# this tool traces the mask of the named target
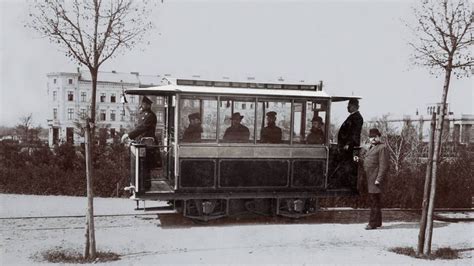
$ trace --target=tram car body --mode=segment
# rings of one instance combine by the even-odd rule
[[[322,90],[322,83],[313,85],[247,83],[224,81],[178,80],[168,80],[161,86],[125,90],[126,94],[141,95],[151,98],[160,97],[165,103],[164,127],[160,145],[142,142],[130,144],[131,163],[130,183],[131,199],[138,201],[167,201],[185,216],[197,219],[208,220],[246,211],[295,217],[299,217],[315,213],[318,207],[318,198],[335,196],[356,195],[357,164],[350,161],[351,167],[342,167],[338,160],[337,145],[329,140],[331,103],[360,97],[331,97]],[[238,112],[242,118],[241,124],[249,129],[248,139],[240,140],[225,139],[225,131],[231,126],[232,115]],[[274,112],[276,118],[275,125],[281,129],[281,140],[270,143],[262,138],[263,129],[268,125],[268,112]],[[200,117],[202,131],[197,139],[184,139],[183,135],[190,123],[190,115]],[[312,121],[320,119],[323,135],[319,141],[310,141]]]

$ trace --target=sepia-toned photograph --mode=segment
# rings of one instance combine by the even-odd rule
[[[0,0],[0,265],[449,265],[474,265],[474,56],[474,2],[468,0],[33,0]]]

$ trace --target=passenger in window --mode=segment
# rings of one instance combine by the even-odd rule
[[[201,122],[200,113],[193,113],[189,115],[188,114],[189,123],[190,121],[188,128],[185,129],[182,140],[184,142],[197,142],[201,141],[201,134],[203,131],[203,127],[202,129]]]
[[[271,111],[266,113],[267,119],[267,126],[262,129],[261,134],[261,142],[264,143],[281,143],[282,141],[282,129],[277,126],[276,125],[276,117],[277,113],[273,111]]]
[[[312,120],[312,127],[306,141],[307,144],[324,144],[325,142],[325,136],[323,128],[323,120],[322,118],[318,116],[314,116]]]
[[[241,122],[244,116],[241,116],[239,112],[235,112],[237,113],[232,114],[231,121],[231,125],[230,127],[226,129],[223,139],[226,141],[231,142],[247,142],[249,139],[250,133],[249,129],[245,126],[241,124]]]

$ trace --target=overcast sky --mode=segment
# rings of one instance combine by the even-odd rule
[[[286,80],[314,82],[324,81],[326,91],[333,95],[358,95],[363,97],[360,110],[366,120],[388,113],[397,114],[414,114],[418,107],[423,114],[427,103],[440,102],[443,80],[429,75],[428,71],[409,65],[410,49],[407,45],[410,35],[402,20],[410,21],[412,1],[302,1],[298,2],[240,1],[166,1],[157,5],[153,20],[157,28],[149,34],[150,45],[135,50],[107,62],[100,70],[124,72],[138,71],[142,74],[170,74],[175,77],[187,78],[195,74],[208,79],[219,79],[224,76],[236,79],[244,79],[250,76],[262,81],[277,81],[281,76]],[[1,10],[0,125],[15,125],[21,116],[32,113],[35,123],[45,125],[50,112],[47,108],[46,74],[50,72],[74,72],[77,66],[66,58],[55,46],[24,27],[28,12],[27,2],[1,0]],[[474,113],[472,79],[466,78],[462,80],[453,79],[448,98],[454,114]],[[346,114],[340,111],[336,120],[342,122]]]

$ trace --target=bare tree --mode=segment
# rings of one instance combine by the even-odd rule
[[[93,147],[96,115],[96,96],[99,68],[104,62],[118,54],[134,48],[137,44],[141,43],[146,32],[153,27],[148,18],[152,9],[145,1],[119,0],[75,0],[71,1],[57,0],[38,0],[32,3],[29,21],[27,25],[55,44],[73,61],[88,68],[92,78],[92,95],[89,120],[86,124],[86,166],[88,209],[87,213],[85,257],[95,259],[96,253],[93,211],[93,191],[92,187],[93,171],[91,163],[91,156]]]
[[[20,118],[20,122],[16,126],[17,135],[19,136],[23,143],[29,143],[30,139],[29,137],[30,133],[31,128],[32,130],[33,118],[32,113],[29,114],[21,117]]]
[[[390,121],[388,113],[374,121],[372,125],[380,130],[385,139],[385,143],[389,152],[391,165],[393,165],[396,173],[399,173],[405,163],[409,160],[411,165],[419,159],[421,151],[421,142],[418,136],[416,128],[413,125],[411,120],[404,120],[401,130],[394,126],[392,121]]]
[[[409,43],[414,52],[412,59],[415,64],[429,68],[432,74],[444,74],[444,82],[441,100],[442,107],[436,125],[436,135],[434,144],[433,157],[432,177],[430,196],[428,211],[428,216],[432,215],[434,209],[434,205],[436,186],[436,177],[440,154],[444,119],[446,112],[446,102],[452,74],[459,78],[470,74],[470,70],[474,62],[471,54],[470,47],[473,43],[472,14],[472,8],[470,0],[424,0],[419,7],[414,7],[414,14],[416,18],[416,23],[414,27],[408,26],[413,31],[416,41]],[[429,255],[431,252],[432,220],[428,220],[425,243],[423,250],[423,255]]]

